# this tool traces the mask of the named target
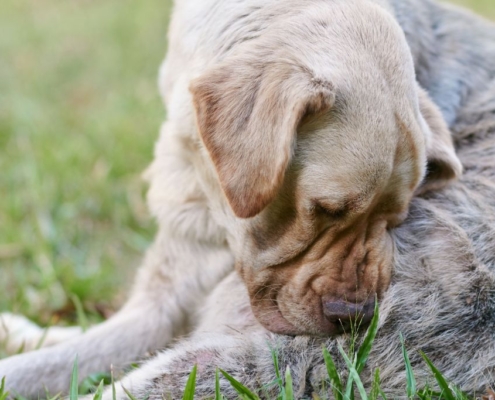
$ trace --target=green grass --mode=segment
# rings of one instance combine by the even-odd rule
[[[152,158],[152,148],[165,113],[156,88],[157,70],[166,50],[166,35],[170,2],[161,0],[91,0],[77,1],[55,0],[1,0],[0,12],[0,163],[0,309],[23,313],[43,324],[76,321],[76,308],[72,299],[78,297],[93,323],[117,306],[114,302],[152,238],[155,229],[147,211],[143,195],[145,187],[139,176]]]
[[[335,400],[354,400],[357,392],[361,400],[387,400],[388,396],[381,386],[379,367],[372,372],[371,386],[369,393],[365,388],[361,378],[378,330],[379,311],[376,305],[373,319],[359,347],[356,351],[358,339],[354,328],[349,336],[349,349],[347,353],[339,343],[338,350],[347,367],[346,380],[340,375],[335,366],[335,362],[327,348],[323,347],[322,356],[327,368],[328,377],[320,398],[317,393],[313,393],[313,400],[323,400],[328,398],[326,390],[331,390]],[[277,349],[271,349],[274,369],[274,378],[272,383],[261,388],[249,388],[222,369],[216,368],[215,378],[211,383],[215,388],[214,400],[226,400],[220,389],[220,375],[232,386],[237,395],[239,400],[259,400],[268,398],[267,389],[274,388],[276,393],[270,394],[274,400],[296,400],[290,366],[286,365],[285,374],[281,374]],[[419,352],[431,373],[431,382],[417,390],[414,372],[411,366],[403,337],[400,335],[406,375],[406,393],[401,398],[412,400],[473,400],[478,397],[468,395],[447,380],[424,353]],[[77,356],[74,363],[70,381],[69,400],[78,400],[80,394],[86,394],[93,393],[93,400],[101,400],[104,380],[95,383],[91,390],[82,390],[78,383]],[[193,365],[189,376],[183,391],[182,400],[194,400],[196,393],[197,365]],[[0,400],[5,400],[8,394],[4,390],[4,380],[0,387]],[[129,400],[146,400],[136,398],[130,391],[123,387]],[[112,377],[110,385],[115,398],[116,387]],[[50,399],[57,400],[61,397],[57,396]]]
[[[470,8],[476,12],[488,18],[495,19],[495,2],[492,0],[451,0],[450,2],[466,7]],[[448,1],[442,0],[446,3]]]

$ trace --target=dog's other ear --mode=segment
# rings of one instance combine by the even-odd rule
[[[200,135],[216,169],[222,189],[234,213],[241,218],[250,218],[262,211],[275,197],[281,185],[294,148],[297,129],[305,115],[322,113],[330,109],[334,102],[335,96],[330,83],[313,78],[308,71],[294,64],[281,62],[257,63],[245,58],[235,58],[215,67],[192,82],[190,88],[196,113],[197,123]]]
[[[426,151],[427,155],[427,172],[423,182],[416,193],[420,194],[432,189],[434,190],[445,186],[451,181],[460,177],[462,173],[462,165],[455,152],[451,134],[441,112],[423,89],[419,87],[419,99],[420,111],[427,125]]]

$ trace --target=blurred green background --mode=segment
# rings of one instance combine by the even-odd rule
[[[107,316],[119,301],[117,288],[128,283],[133,270],[151,240],[155,228],[146,208],[144,197],[145,188],[140,175],[152,158],[154,140],[165,114],[157,89],[157,70],[166,50],[166,34],[171,1],[161,0],[1,0],[0,8],[0,311],[22,312],[40,323],[75,322],[74,295],[80,299],[89,316],[93,321]]]
[[[77,321],[74,303],[81,302],[90,320],[94,322],[109,315],[121,301],[134,269],[152,238],[155,227],[148,214],[144,200],[145,187],[139,176],[152,158],[153,143],[165,114],[156,88],[157,70],[166,50],[166,35],[171,0],[1,0],[0,6],[0,311],[8,310],[22,313],[43,324],[72,323]],[[495,18],[495,0],[457,0],[488,17]]]

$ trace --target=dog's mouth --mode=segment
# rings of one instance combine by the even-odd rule
[[[274,333],[293,336],[306,333],[299,327],[288,320],[283,314],[279,306],[279,301],[278,296],[282,287],[281,285],[264,285],[257,289],[253,292],[249,293],[250,297],[251,307],[256,318],[266,329]]]
[[[274,333],[294,336],[300,334],[305,334],[303,332],[285,318],[279,308],[277,303],[273,301],[273,304],[267,308],[263,307],[258,307],[252,304],[253,313],[259,322],[268,330]]]
[[[345,333],[354,332],[366,328],[373,317],[375,301],[371,295],[368,300],[361,302],[351,302],[327,297],[321,298],[315,295],[318,300],[319,306],[312,304],[304,305],[302,301],[298,302],[280,304],[279,295],[271,296],[251,299],[251,304],[254,316],[268,330],[274,333],[293,336],[298,335],[327,336],[333,336]],[[289,311],[292,309],[298,309],[297,316]],[[307,309],[303,314],[300,309]]]

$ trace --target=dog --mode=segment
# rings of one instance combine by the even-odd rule
[[[168,121],[163,125],[155,159],[147,174],[150,181],[149,204],[159,223],[159,232],[139,271],[133,293],[120,312],[106,322],[83,333],[73,329],[59,344],[0,361],[0,375],[7,375],[7,388],[35,398],[44,385],[52,392],[67,389],[69,369],[77,353],[81,377],[96,370],[107,370],[110,364],[126,364],[164,346],[198,320],[195,312],[214,288],[235,267],[246,286],[255,318],[270,332],[286,334],[334,335],[356,315],[365,321],[371,319],[374,295],[382,296],[389,283],[394,250],[392,229],[405,219],[413,194],[440,189],[462,172],[446,125],[437,107],[417,85],[412,61],[416,61],[419,81],[430,71],[422,65],[426,45],[409,35],[409,47],[395,17],[408,34],[407,18],[419,18],[434,4],[425,1],[408,17],[402,8],[414,6],[407,1],[388,4],[369,1],[310,1],[303,7],[294,2],[246,3],[241,7],[225,1],[197,2],[190,0],[176,4],[171,29],[169,55],[162,69],[161,89],[168,106]],[[42,333],[30,324],[31,336],[13,335],[11,343],[22,340],[32,349]],[[461,92],[451,109],[443,108],[446,121],[465,101]],[[8,329],[26,320],[10,315],[4,324]],[[53,344],[59,340],[55,331],[47,330],[45,339]],[[433,95],[445,92],[432,90]]]
[[[419,79],[442,107],[442,113],[449,123],[459,157],[464,167],[464,174],[460,181],[413,199],[407,221],[392,232],[394,244],[394,274],[391,286],[380,302],[379,330],[367,365],[361,376],[366,389],[371,387],[375,366],[380,369],[381,384],[389,398],[402,398],[406,392],[406,374],[399,337],[402,332],[419,388],[434,381],[418,350],[423,350],[448,379],[470,394],[480,396],[495,384],[495,158],[495,25],[457,8],[425,0],[409,1],[399,0],[393,3],[395,13],[404,28],[415,57]],[[281,372],[290,367],[296,398],[332,398],[321,347],[326,346],[336,362],[341,377],[345,377],[348,370],[336,347],[339,343],[347,350],[351,342],[350,335],[327,339],[310,336],[293,337],[273,334],[258,321],[250,305],[249,294],[238,272],[231,272],[214,290],[201,310],[199,324],[190,337],[158,355],[124,378],[117,390],[117,398],[125,398],[124,387],[137,396],[155,398],[180,398],[193,365],[198,365],[196,396],[200,398],[215,397],[215,367],[222,368],[252,389],[264,388],[265,398],[275,398],[278,390],[272,384],[276,377],[271,350],[276,348]],[[228,382],[221,380],[221,391],[228,398],[237,398],[237,394]],[[110,399],[110,389],[103,397]]]
[[[223,233],[235,260],[236,268],[247,286],[255,315],[270,331],[283,334],[335,334],[354,314],[366,321],[371,319],[375,295],[381,296],[390,280],[392,247],[389,230],[404,221],[412,195],[431,186],[439,187],[460,174],[461,168],[440,113],[424,92],[418,93],[411,54],[402,31],[390,13],[380,5],[369,1],[317,1],[300,4],[296,2],[244,3],[241,7],[225,2],[202,3],[200,8],[193,2],[178,3],[173,16],[169,54],[163,68],[162,91],[169,107],[169,122],[165,125],[158,151],[169,154],[172,147],[181,148],[175,155],[189,160],[211,218],[205,225]],[[162,213],[164,199],[160,198],[164,185],[164,164],[158,159],[151,169],[151,206],[169,227],[178,224]],[[191,206],[182,187],[174,209]],[[197,29],[199,18],[216,20],[215,24],[203,24],[204,30]],[[420,190],[419,185],[425,175],[428,155],[431,170]],[[184,42],[196,43],[192,52],[184,51]],[[181,183],[169,179],[168,187],[177,187]],[[153,184],[155,174],[161,177],[158,187]],[[214,12],[217,6],[224,10],[219,18]],[[189,195],[197,202],[198,190]],[[198,211],[203,221],[206,211]]]

